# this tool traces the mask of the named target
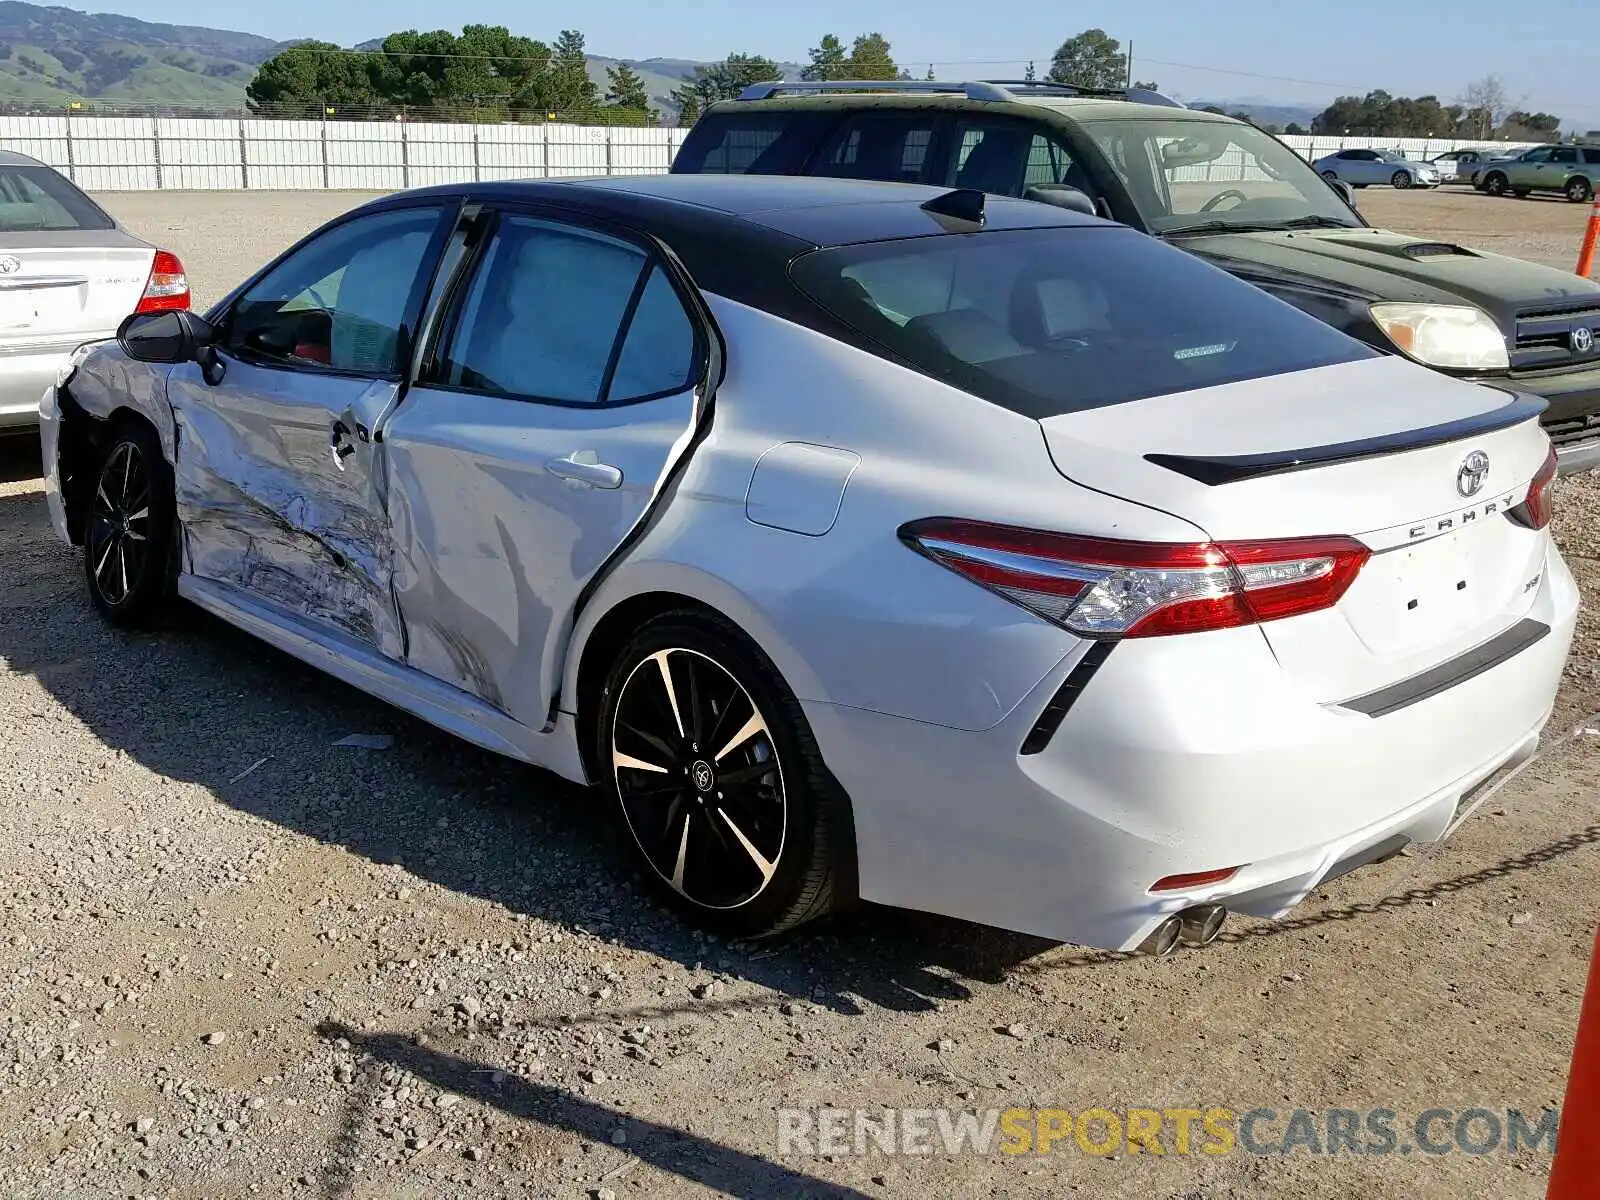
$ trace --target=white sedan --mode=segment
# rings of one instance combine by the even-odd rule
[[[119,227],[116,221],[66,178],[40,161],[16,152],[0,151],[0,432],[33,432],[38,420],[40,398],[70,354],[82,343],[111,337],[128,314],[189,307],[191,293],[181,262],[168,251],[157,249]]]
[[[1227,910],[1277,916],[1333,874],[1450,833],[1539,743],[1573,634],[1578,591],[1547,530],[1556,460],[1537,419],[1544,403],[1451,379],[1361,343],[1156,238],[1062,208],[959,190],[817,178],[682,176],[468,185],[397,194],[343,216],[286,253],[210,312],[135,316],[116,342],[87,350],[43,404],[47,494],[59,536],[79,547],[90,599],[114,623],[158,620],[180,596],[357,686],[483,746],[590,784],[617,815],[640,871],[694,920],[737,937],[773,933],[862,897],[1102,947],[1159,951],[1213,937]]]

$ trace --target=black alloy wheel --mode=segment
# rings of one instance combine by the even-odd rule
[[[169,548],[171,544],[173,511],[170,471],[154,434],[147,426],[130,424],[117,431],[105,449],[90,498],[84,541],[84,564],[91,599],[102,615],[116,624],[137,624],[149,619],[166,592]]]
[[[776,933],[830,909],[837,866],[844,856],[836,843],[842,805],[792,695],[763,655],[726,622],[703,614],[680,612],[647,624],[618,660],[605,696],[600,732],[601,762],[635,851],[658,890],[697,921],[733,936],[753,937]]]

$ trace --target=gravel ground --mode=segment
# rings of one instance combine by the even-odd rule
[[[456,742],[191,610],[157,633],[121,634],[92,619],[75,557],[50,539],[32,450],[0,446],[0,1013],[0,1194],[10,1198],[221,1197],[1041,1196],[1121,1194],[1169,1200],[1261,1196],[1540,1197],[1548,1155],[1085,1154],[1069,1140],[1045,1156],[781,1156],[773,1111],[780,1106],[1275,1108],[1541,1110],[1559,1103],[1600,892],[1595,855],[1600,744],[1587,719],[1600,708],[1600,477],[1561,483],[1557,534],[1590,600],[1544,752],[1449,842],[1355,873],[1322,889],[1285,923],[1233,921],[1215,946],[1157,961],[1076,950],[925,916],[873,909],[756,950],[697,937],[655,907],[623,868],[615,833],[576,788]],[[184,255],[203,298],[214,297],[261,257],[359,196],[112,196],[114,210]],[[1481,198],[1366,194],[1366,209],[1451,206],[1450,237],[1480,212],[1544,212]],[[1543,238],[1541,257],[1565,255],[1569,231],[1523,229],[1515,238]],[[391,735],[387,751],[334,747],[348,733]]]

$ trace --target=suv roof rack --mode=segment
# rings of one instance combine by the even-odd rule
[[[766,100],[780,93],[794,93],[867,90],[885,92],[963,95],[970,100],[1002,103],[1019,101],[1017,91],[1111,99],[1181,108],[1185,106],[1175,100],[1148,89],[1094,89],[1046,81],[994,80],[954,82],[898,79],[894,80],[772,81],[748,85],[737,98],[742,101]]]

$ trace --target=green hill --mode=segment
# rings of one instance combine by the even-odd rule
[[[245,109],[245,89],[260,64],[291,44],[256,35],[205,28],[154,23],[114,14],[93,14],[8,0],[0,0],[0,107],[9,111],[63,109],[71,103],[164,106],[183,111],[201,109],[224,115]],[[588,72],[603,92],[607,85],[607,69],[625,61],[642,77],[653,105],[663,111],[674,111],[668,97],[698,65],[692,60],[655,58],[641,60],[588,56]],[[382,43],[379,38],[355,48],[372,50]],[[785,63],[786,74],[797,74],[798,68]]]

